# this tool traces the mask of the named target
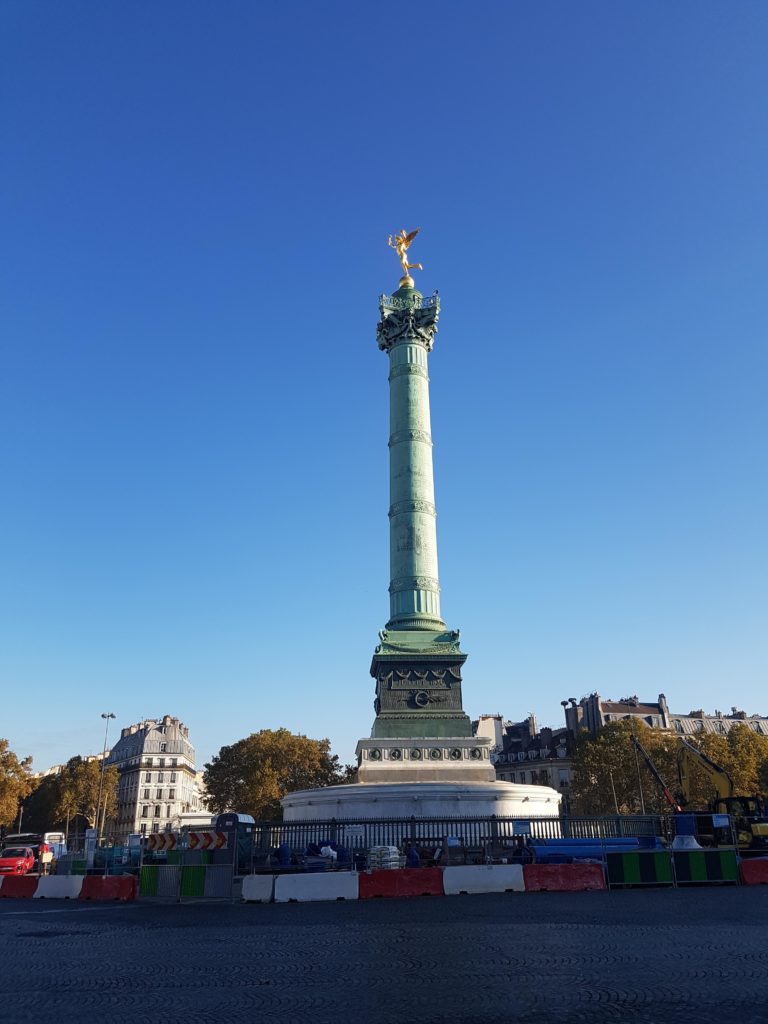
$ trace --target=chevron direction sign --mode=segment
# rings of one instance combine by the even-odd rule
[[[176,850],[178,838],[175,833],[152,833],[147,838],[147,850],[159,852]]]
[[[228,838],[227,833],[219,831],[201,831],[187,833],[188,847],[191,850],[199,849],[202,850],[210,850],[214,849],[221,850],[228,848]]]

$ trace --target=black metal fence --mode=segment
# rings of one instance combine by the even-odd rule
[[[441,842],[448,837],[457,839],[462,845],[473,846],[524,836],[543,839],[562,838],[604,840],[602,839],[643,836],[670,839],[674,834],[672,819],[666,816],[649,815],[645,816],[518,818],[493,816],[474,818],[463,817],[394,819],[334,819],[323,821],[300,821],[281,823],[256,823],[253,832],[253,847],[255,854],[266,853],[284,844],[294,850],[305,849],[311,844],[335,843],[350,849],[368,849],[375,846],[401,847],[406,843]]]

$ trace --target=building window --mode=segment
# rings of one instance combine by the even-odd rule
[[[165,758],[159,758],[158,761],[159,767],[165,767]]]
[[[178,758],[172,758],[170,762],[170,763],[172,767],[176,767],[178,762]]]
[[[158,833],[159,831],[159,823],[155,822],[156,823],[153,823],[152,829],[153,833]]]
[[[684,733],[683,725],[681,721],[675,718],[674,723],[674,727],[677,733]]]
[[[150,791],[147,787],[143,792],[143,799],[147,800],[150,799]]]
[[[170,782],[175,784],[176,780],[176,773],[172,772],[170,776]]]
[[[717,732],[722,733],[720,734],[725,734],[726,731],[724,723],[721,721],[716,721],[715,725]]]
[[[166,808],[166,814],[167,818],[170,818],[172,814],[172,808],[170,804]]]
[[[160,752],[166,752],[167,748],[167,743],[163,741],[160,745]]]
[[[154,810],[154,817],[159,819],[160,815],[161,809],[160,805],[155,805]]]
[[[558,769],[559,783],[560,787],[568,785],[569,781],[569,773],[567,769]]]
[[[151,783],[152,780],[152,776],[151,772],[147,772],[145,778],[145,782],[150,783]]]
[[[175,789],[169,789],[168,799],[173,800],[175,800]]]
[[[149,817],[149,806],[145,805],[143,807],[142,805],[141,818],[145,818]]]
[[[156,799],[158,800],[162,799],[162,789],[157,789],[156,794]]]
[[[160,783],[164,782],[164,773],[162,772],[158,772],[157,782]]]

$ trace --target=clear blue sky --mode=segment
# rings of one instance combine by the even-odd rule
[[[442,314],[431,370],[443,613],[467,649],[465,708],[558,725],[564,697],[666,694],[673,710],[738,706],[768,714],[767,432],[768,8],[763,2],[584,2],[450,3],[52,2],[5,0],[0,13],[1,194],[0,351],[0,734],[39,768],[101,746],[101,711],[115,711],[119,725],[170,712],[188,723],[200,760],[256,729],[281,726],[330,740],[345,761],[373,721],[370,655],[388,615],[387,363],[375,344],[378,293],[397,287],[398,267],[387,233],[419,225],[420,287],[441,292]]]

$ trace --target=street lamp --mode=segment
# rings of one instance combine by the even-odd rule
[[[105,794],[104,812],[101,823],[101,827],[99,827],[99,814],[104,783],[104,778],[106,763],[107,741],[107,737],[109,725],[109,721],[116,718],[115,713],[101,713],[101,718],[106,720],[105,728],[104,741],[99,787],[96,809],[96,826],[99,831],[98,836],[100,840],[106,815],[106,796]]]

